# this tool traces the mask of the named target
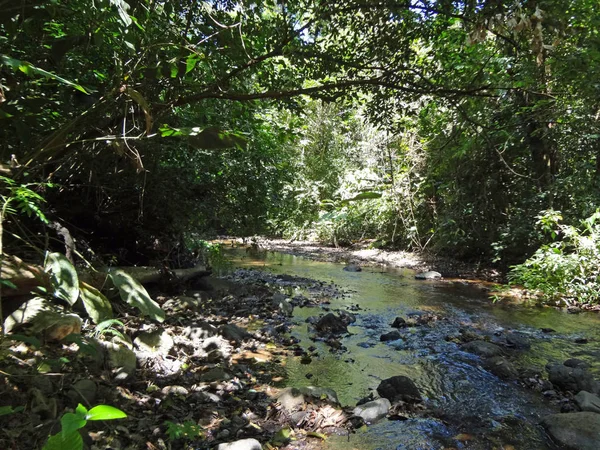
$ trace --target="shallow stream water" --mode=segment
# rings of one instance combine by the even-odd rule
[[[324,449],[364,450],[413,449],[549,449],[554,448],[538,423],[542,417],[559,411],[559,406],[545,399],[543,395],[514,381],[503,381],[482,368],[479,357],[461,350],[459,345],[445,338],[459,334],[459,329],[469,329],[492,337],[516,330],[529,338],[531,349],[513,351],[511,360],[521,372],[525,369],[545,375],[544,366],[551,361],[561,362],[574,357],[585,360],[597,375],[600,370],[600,317],[597,313],[570,314],[551,308],[492,302],[482,288],[459,281],[420,281],[414,279],[414,270],[366,267],[360,272],[345,272],[340,264],[317,262],[285,254],[271,252],[252,256],[243,251],[231,250],[229,254],[236,266],[304,277],[335,283],[348,295],[331,301],[330,310],[346,309],[358,304],[357,321],[348,327],[350,335],[341,339],[348,352],[334,353],[324,343],[311,341],[306,318],[324,313],[321,307],[294,309],[292,335],[298,338],[302,347],[316,346],[319,356],[309,364],[301,364],[300,358],[292,357],[286,361],[287,385],[297,387],[311,385],[335,389],[342,405],[352,405],[375,390],[382,380],[397,375],[406,375],[414,381],[422,393],[427,412],[405,421],[383,420],[349,436],[333,436],[324,443]],[[429,326],[405,329],[401,340],[380,343],[379,335],[393,330],[389,326],[396,316],[404,317],[422,311],[435,313],[445,318]],[[588,338],[588,344],[576,344],[575,339]],[[551,328],[556,332],[544,333],[541,328]]]

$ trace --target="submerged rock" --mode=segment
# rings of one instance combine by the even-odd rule
[[[332,313],[328,313],[320,319],[315,323],[315,328],[318,332],[323,333],[327,333],[340,334],[348,332],[346,322],[341,318]]]
[[[349,272],[361,272],[362,270],[362,268],[360,266],[351,264],[344,267],[343,270]]]
[[[574,398],[575,401],[580,410],[586,412],[591,412],[595,413],[600,414],[600,399],[598,396],[586,391],[580,391]]]
[[[542,425],[545,427],[549,434],[557,443],[565,448],[577,450],[596,450],[600,448],[600,414],[596,414],[591,412],[579,412],[575,413],[556,414],[545,417],[542,421]]]
[[[442,277],[441,273],[440,273],[436,271],[425,271],[427,272],[422,272],[415,275],[415,279],[423,280],[427,280],[438,279]]]
[[[385,398],[381,398],[376,400],[365,403],[356,407],[353,411],[354,415],[361,417],[365,422],[374,422],[386,416],[391,406],[391,404],[389,400]]]
[[[507,346],[517,349],[530,349],[531,345],[527,337],[521,333],[511,333],[506,336],[506,340]]]
[[[483,365],[484,368],[500,378],[505,379],[513,379],[518,376],[518,372],[510,362],[503,357],[499,356],[494,356],[485,361]]]
[[[386,398],[392,402],[400,401],[411,402],[419,402],[423,400],[417,387],[411,379],[402,375],[398,375],[382,381],[377,388],[377,392],[382,398]]]
[[[382,334],[380,337],[380,341],[384,342],[397,340],[401,338],[401,334],[396,330],[395,330],[388,333]]]
[[[260,442],[252,438],[244,439],[228,443],[223,443],[218,445],[217,450],[262,450],[262,446],[261,446]]]
[[[477,355],[483,357],[488,358],[502,355],[503,353],[502,349],[497,345],[485,341],[477,340],[466,343],[462,347],[463,350]]]

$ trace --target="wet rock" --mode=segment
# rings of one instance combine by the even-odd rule
[[[283,314],[287,316],[292,316],[294,307],[289,298],[285,295],[281,293],[274,293],[272,299],[272,303],[274,307],[280,310]]]
[[[564,391],[570,391],[574,392],[585,391],[597,394],[600,392],[600,383],[594,379],[590,373],[585,368],[577,367],[568,367],[562,364],[550,364],[546,366],[548,373],[550,382],[556,387]]]
[[[347,311],[341,310],[338,314],[341,320],[347,325],[351,324],[356,322],[356,316],[353,314]]]
[[[531,345],[528,338],[524,335],[520,333],[511,333],[506,336],[506,342],[508,346],[513,348],[522,350],[523,349],[530,349]]]
[[[484,368],[500,378],[505,379],[513,379],[518,376],[518,372],[510,362],[503,357],[499,356],[495,356],[486,360],[483,365]]]
[[[200,375],[200,380],[204,382],[226,381],[232,379],[232,376],[228,372],[221,368],[217,367],[208,370]]]
[[[586,391],[580,391],[574,398],[575,401],[580,410],[586,412],[591,412],[595,413],[600,414],[600,399],[598,396]]]
[[[361,272],[362,270],[362,268],[360,266],[356,265],[348,265],[344,267],[343,270],[349,272]]]
[[[403,328],[407,327],[407,325],[406,320],[401,317],[396,317],[391,325],[392,328]]]
[[[68,392],[67,395],[74,405],[77,405],[78,403],[87,404],[94,404],[96,399],[98,388],[95,382],[87,379],[83,379],[76,382]]]
[[[391,404],[389,400],[385,398],[381,398],[376,400],[365,403],[356,407],[353,412],[355,416],[359,416],[366,422],[374,422],[386,416],[391,406]]]
[[[261,446],[260,442],[252,438],[247,439],[243,439],[228,443],[222,443],[217,446],[217,450],[262,450],[262,446]]]
[[[384,342],[397,340],[401,338],[401,334],[396,330],[395,330],[388,333],[382,334],[380,337],[380,341]]]
[[[402,375],[398,375],[382,381],[377,388],[377,392],[382,398],[386,398],[392,402],[400,401],[411,402],[419,402],[423,400],[417,387],[411,379]]]
[[[540,330],[544,333],[554,333],[557,331],[551,328],[541,328]]]
[[[415,275],[415,279],[424,280],[429,280],[438,279],[442,277],[441,273],[434,271],[425,271],[427,272],[422,272]]]
[[[578,367],[583,368],[589,368],[590,366],[588,363],[580,359],[575,358],[571,358],[564,361],[563,365],[574,368]]]
[[[320,319],[315,323],[315,328],[318,332],[322,333],[326,333],[341,334],[347,332],[347,326],[344,320],[332,313],[328,313]]]
[[[600,446],[600,414],[588,412],[578,412],[576,413],[556,414],[545,417],[542,421],[542,425],[545,427],[552,439],[565,448],[579,450],[597,450]]]
[[[170,352],[174,345],[173,338],[164,330],[157,330],[152,332],[142,332],[136,337],[133,343],[137,349],[141,352],[149,354],[153,354],[166,355]]]
[[[503,353],[502,349],[497,345],[485,341],[477,340],[466,343],[462,347],[463,350],[477,355],[483,357],[488,358],[502,355]]]
[[[106,351],[106,355],[108,367],[112,370],[116,380],[124,380],[129,378],[134,375],[137,362],[136,354],[128,348],[121,345],[106,341],[101,341],[103,346]]]
[[[324,401],[324,400],[333,405],[339,405],[339,401],[336,392],[331,389],[308,386],[309,387],[294,388],[292,387],[283,389],[278,396],[277,399],[283,409],[290,413],[302,408],[307,401],[314,400]]]
[[[219,329],[219,333],[226,339],[231,342],[238,344],[245,340],[249,339],[253,336],[245,330],[241,328],[234,324],[224,324]]]
[[[573,341],[577,344],[587,344],[589,342],[587,338],[578,338]]]

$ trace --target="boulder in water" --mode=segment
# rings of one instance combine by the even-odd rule
[[[596,450],[600,448],[600,414],[596,414],[591,412],[579,412],[575,413],[556,414],[545,417],[542,421],[542,424],[546,429],[554,441],[565,448],[579,450]]]
[[[462,347],[462,349],[468,352],[473,353],[479,356],[487,358],[498,356],[503,354],[502,348],[497,345],[485,341],[477,340],[466,343]]]
[[[340,334],[348,332],[346,322],[341,318],[332,313],[328,313],[320,319],[319,319],[315,325],[316,330],[321,333],[327,333]]]
[[[349,272],[361,272],[362,270],[362,268],[361,267],[357,265],[352,264],[344,267],[343,270]]]
[[[377,388],[378,394],[383,398],[390,400],[390,402],[403,401],[412,403],[421,402],[422,398],[418,389],[411,379],[403,375],[399,375],[383,380]]]
[[[550,382],[556,387],[564,391],[570,391],[574,392],[585,391],[596,394],[600,393],[600,382],[594,379],[592,375],[583,367],[568,367],[562,364],[550,364],[546,366],[548,372]]]
[[[391,406],[391,404],[389,400],[385,398],[381,398],[363,404],[356,407],[353,412],[355,416],[359,416],[366,422],[374,422],[386,416]]]
[[[406,320],[401,317],[396,317],[391,325],[392,328],[404,328],[408,326]]]
[[[401,338],[401,334],[396,330],[381,335],[380,337],[380,341],[384,342],[397,340]]]
[[[580,410],[600,414],[600,398],[596,395],[593,394],[586,391],[580,391],[574,398],[575,401]]]
[[[514,367],[508,360],[501,356],[495,356],[486,360],[483,366],[484,368],[500,378],[505,379],[512,379],[517,378],[518,374],[516,369]]]
[[[439,279],[442,277],[441,273],[440,273],[436,271],[425,271],[427,272],[422,272],[415,275],[415,279],[424,280],[428,280]]]

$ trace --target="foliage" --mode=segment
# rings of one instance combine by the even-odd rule
[[[513,267],[510,276],[511,282],[521,284],[527,289],[538,292],[548,300],[560,300],[568,304],[575,302],[587,304],[600,302],[600,270],[598,266],[600,255],[600,211],[596,211],[593,215],[581,222],[579,227],[559,223],[562,219],[561,213],[554,210],[548,210],[538,217],[538,226],[550,237],[550,242],[541,246],[534,254],[523,263]]]
[[[133,277],[122,270],[112,270],[109,274],[110,279],[118,290],[122,300],[140,310],[143,315],[159,322],[163,322],[165,318],[165,313],[157,303],[151,299],[145,288],[136,280]]]
[[[98,405],[88,410],[88,409],[80,403],[73,414],[69,412],[64,414],[61,419],[61,432],[50,437],[42,450],[78,450],[83,449],[83,441],[79,431],[81,428],[85,427],[88,421],[110,420],[126,418],[127,416],[124,412],[110,405]]]
[[[166,432],[170,440],[173,441],[181,439],[188,441],[192,441],[198,439],[204,435],[202,428],[197,424],[193,421],[187,420],[182,423],[175,423],[171,421],[165,421],[166,428]]]

